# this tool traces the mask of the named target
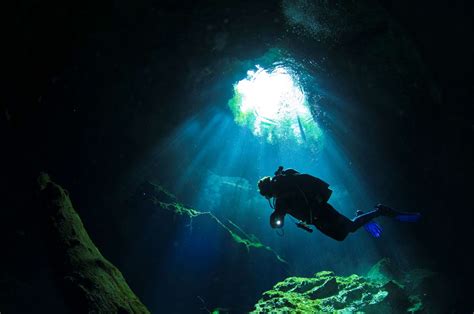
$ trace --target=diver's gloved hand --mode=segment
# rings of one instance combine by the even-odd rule
[[[275,212],[270,215],[270,224],[272,228],[282,228],[284,224],[284,217],[283,217],[279,215]]]

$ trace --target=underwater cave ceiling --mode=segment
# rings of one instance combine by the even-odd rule
[[[192,8],[194,18],[190,19],[169,3],[143,13],[139,23],[132,18],[138,13],[134,3],[122,3],[120,8],[124,12],[124,29],[119,36],[110,30],[117,17],[104,20],[102,29],[77,39],[81,46],[75,47],[77,55],[86,55],[82,59],[59,70],[51,66],[46,70],[48,87],[35,102],[46,103],[39,108],[48,108],[48,102],[59,102],[50,109],[63,113],[63,118],[40,111],[40,117],[51,120],[48,132],[54,133],[55,128],[62,128],[64,133],[79,141],[87,154],[93,154],[94,149],[109,151],[109,158],[120,155],[125,165],[140,162],[141,156],[177,125],[212,103],[226,109],[227,103],[233,96],[233,85],[246,77],[247,70],[255,70],[256,63],[270,52],[278,49],[301,65],[310,77],[318,80],[320,92],[314,92],[311,80],[303,89],[313,95],[308,100],[319,125],[335,132],[331,120],[323,114],[327,110],[338,110],[347,117],[347,128],[363,135],[376,136],[361,127],[373,111],[392,122],[402,111],[407,118],[413,108],[411,94],[416,93],[418,98],[430,98],[432,95],[418,95],[431,80],[423,78],[416,50],[398,26],[376,1],[365,0],[356,2],[332,1],[283,1],[281,6],[262,1],[249,6],[245,1],[222,3],[207,6],[205,1],[195,6],[185,5],[182,12]],[[350,115],[337,104],[338,98],[349,99],[357,106]],[[96,153],[89,165],[107,164],[107,159]],[[47,140],[55,146],[56,135]],[[111,112],[116,112],[117,119],[109,119]],[[115,176],[115,172],[111,169],[105,177]],[[80,91],[73,89],[76,85],[82,87]],[[259,64],[265,68],[272,65]],[[81,91],[91,90],[88,94]],[[337,134],[343,140],[343,134]]]
[[[279,67],[284,71],[285,63],[290,63],[290,69],[299,78],[304,97],[315,123],[309,123],[315,130],[308,133],[316,139],[320,137],[320,126],[335,133],[345,146],[351,149],[352,142],[344,142],[345,134],[340,134],[326,114],[335,113],[344,118],[348,128],[363,137],[386,144],[368,128],[363,128],[367,124],[374,124],[388,132],[399,119],[407,119],[421,101],[438,104],[440,100],[433,81],[426,71],[416,47],[404,31],[377,1],[360,1],[348,3],[341,1],[328,2],[322,1],[282,1],[283,20],[273,19],[271,32],[266,28],[261,28],[259,32],[251,32],[245,25],[249,20],[234,21],[225,33],[225,40],[211,32],[207,35],[199,33],[209,45],[197,49],[203,52],[195,55],[195,61],[188,77],[193,87],[189,98],[196,110],[200,108],[199,103],[206,107],[209,102],[225,103],[229,100],[237,123],[244,124],[254,124],[253,132],[268,139],[277,136],[275,132],[262,134],[261,124],[249,120],[249,116],[245,114],[236,115],[235,108],[236,96],[243,95],[232,90],[240,87],[250,72],[260,73]],[[299,123],[294,122],[292,129],[284,134],[295,133],[297,143],[305,134],[301,124],[312,119],[299,119]],[[256,119],[270,125],[275,122],[259,118],[256,114]],[[210,55],[204,52],[209,49],[216,52]],[[351,101],[351,108],[347,107],[346,101]],[[382,125],[378,124],[379,119],[386,122]],[[271,18],[264,15],[262,21]],[[253,50],[246,48],[252,43]],[[218,49],[212,46],[219,43]]]

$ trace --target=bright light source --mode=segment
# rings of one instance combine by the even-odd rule
[[[281,220],[277,220],[276,223],[277,225],[281,225]]]
[[[237,123],[248,126],[256,136],[263,136],[269,141],[293,139],[300,143],[317,139],[320,135],[320,130],[313,118],[303,90],[289,70],[282,66],[278,66],[269,71],[257,66],[257,71],[247,71],[247,77],[234,85],[234,96],[229,102]]]
[[[308,114],[309,110],[303,105],[305,98],[301,88],[297,87],[291,76],[282,68],[277,68],[270,73],[258,66],[258,72],[248,71],[248,78],[240,81],[235,88],[242,96],[242,103],[241,110],[244,112],[253,112],[261,119],[277,122],[284,119],[288,116],[299,112],[301,114]]]

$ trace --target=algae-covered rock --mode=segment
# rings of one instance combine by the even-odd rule
[[[209,311],[218,308],[220,312],[225,312],[224,308],[233,313],[245,313],[252,309],[258,296],[276,281],[282,280],[288,276],[290,265],[272,248],[243,227],[216,212],[209,211],[205,208],[195,208],[183,204],[181,200],[168,192],[158,184],[144,181],[127,203],[131,219],[123,220],[121,228],[127,231],[130,239],[136,239],[125,253],[127,259],[121,268],[132,286],[137,287],[136,291],[152,312],[193,313],[200,308],[205,308]],[[158,298],[156,291],[161,291]],[[132,234],[130,229],[137,233]]]
[[[346,277],[338,276],[329,271],[322,271],[309,278],[299,277],[290,277],[276,284],[273,289],[263,293],[262,297],[255,306],[253,313],[279,313],[283,312],[300,313],[314,313],[318,312],[329,313],[351,313],[355,312],[376,313],[393,313],[412,312],[421,308],[419,300],[409,295],[402,285],[392,280],[375,280],[354,274]]]
[[[47,218],[46,224],[48,229],[47,234],[50,258],[55,266],[55,274],[65,294],[65,298],[73,313],[150,313],[132,291],[119,270],[105,258],[101,254],[90,238],[79,216],[73,207],[67,191],[57,184],[51,181],[47,174],[41,174],[38,179],[39,191],[41,202],[41,209]]]
[[[378,262],[374,265],[371,268],[367,274],[368,278],[376,281],[387,282],[393,279],[401,279],[401,273],[399,269],[395,266],[391,260],[387,258],[383,258]]]
[[[270,247],[262,243],[255,235],[247,233],[236,224],[228,219],[224,221],[220,219],[215,215],[208,211],[201,211],[185,206],[179,202],[175,196],[159,185],[154,184],[150,182],[145,182],[140,187],[140,192],[148,202],[152,204],[152,210],[155,215],[171,214],[175,222],[177,217],[188,220],[190,229],[192,229],[193,219],[200,218],[212,222],[214,226],[227,235],[232,242],[246,249],[248,253],[252,249],[258,249],[266,251],[271,255],[279,262],[286,264],[287,262]],[[169,218],[162,220],[169,220]]]

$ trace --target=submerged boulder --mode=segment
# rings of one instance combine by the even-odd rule
[[[395,266],[391,260],[387,258],[383,258],[374,265],[371,268],[367,274],[367,277],[372,280],[381,282],[386,283],[391,280],[401,278],[402,274],[399,269]]]
[[[51,181],[47,174],[43,173],[38,177],[39,193],[41,204],[41,209],[46,217],[47,235],[49,250],[49,256],[54,266],[55,275],[64,293],[65,300],[73,313],[150,313],[129,287],[122,274],[114,265],[104,258],[89,236],[79,216],[73,207],[67,191],[57,184]]]
[[[410,273],[403,275],[393,266],[388,259],[384,259],[373,266],[366,277],[354,274],[350,276],[338,276],[330,271],[322,271],[309,278],[301,277],[290,277],[274,285],[272,289],[263,293],[262,297],[255,306],[253,313],[279,313],[283,312],[312,313],[318,312],[329,313],[351,313],[355,312],[372,313],[396,313],[417,312],[425,308],[422,291],[413,289],[413,285],[407,287],[407,278],[411,278]],[[432,273],[424,272],[426,278]]]

